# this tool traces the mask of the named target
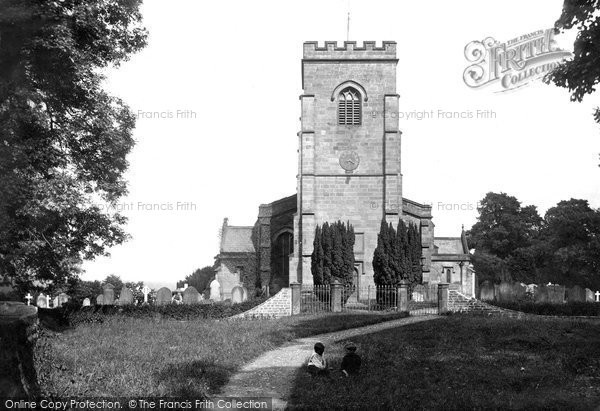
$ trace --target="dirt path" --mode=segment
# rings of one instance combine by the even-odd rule
[[[443,318],[435,315],[405,318],[331,333],[323,334],[295,340],[277,349],[265,353],[244,367],[230,379],[229,383],[222,389],[219,396],[230,397],[273,397],[273,409],[281,410],[285,408],[296,375],[297,369],[305,363],[312,352],[314,344],[319,341],[327,345],[340,340],[424,321]]]

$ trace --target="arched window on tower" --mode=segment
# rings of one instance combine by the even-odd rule
[[[361,108],[360,93],[355,89],[351,87],[347,87],[340,92],[338,96],[338,125],[361,125]]]

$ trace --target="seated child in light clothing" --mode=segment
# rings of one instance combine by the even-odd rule
[[[317,375],[328,375],[329,372],[326,361],[324,357],[324,345],[318,341],[314,346],[314,351],[308,361],[308,372],[314,376]]]

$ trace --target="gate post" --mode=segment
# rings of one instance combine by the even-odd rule
[[[37,307],[29,306],[19,302],[1,301],[0,306],[0,367],[3,375],[0,379],[0,397],[37,398],[40,394],[36,372],[34,366],[33,351],[37,335],[38,320]]]
[[[291,297],[292,315],[295,315],[300,314],[301,308],[300,306],[301,302],[301,284],[296,282],[292,282],[294,283],[290,283],[291,291]]]
[[[444,314],[448,312],[448,302],[449,288],[449,284],[447,283],[439,283],[438,286],[438,314]]]
[[[397,310],[400,312],[409,312],[408,305],[408,284],[406,280],[402,280],[397,290]]]
[[[332,312],[342,312],[342,289],[343,285],[337,280],[334,280],[331,284],[330,288],[331,292],[331,308]]]

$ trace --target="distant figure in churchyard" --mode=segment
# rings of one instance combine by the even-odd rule
[[[183,303],[187,305],[196,304],[199,302],[201,297],[200,294],[196,288],[192,286],[189,286],[184,290],[183,295]]]
[[[82,305],[84,307],[90,306],[90,299],[86,297],[87,298],[84,298]]]
[[[176,304],[181,304],[183,303],[183,299],[181,293],[176,293],[176,294],[172,296],[171,301]]]
[[[347,377],[351,375],[356,375],[359,373],[361,364],[361,358],[356,352],[357,348],[354,343],[347,343],[345,346],[346,353],[342,360],[341,366],[341,370],[343,374]]]
[[[156,300],[156,305],[166,305],[171,303],[172,294],[170,289],[166,288],[167,287],[162,287],[157,291]]]
[[[214,301],[220,301],[221,299],[220,285],[219,281],[215,278],[210,284],[210,299]]]

